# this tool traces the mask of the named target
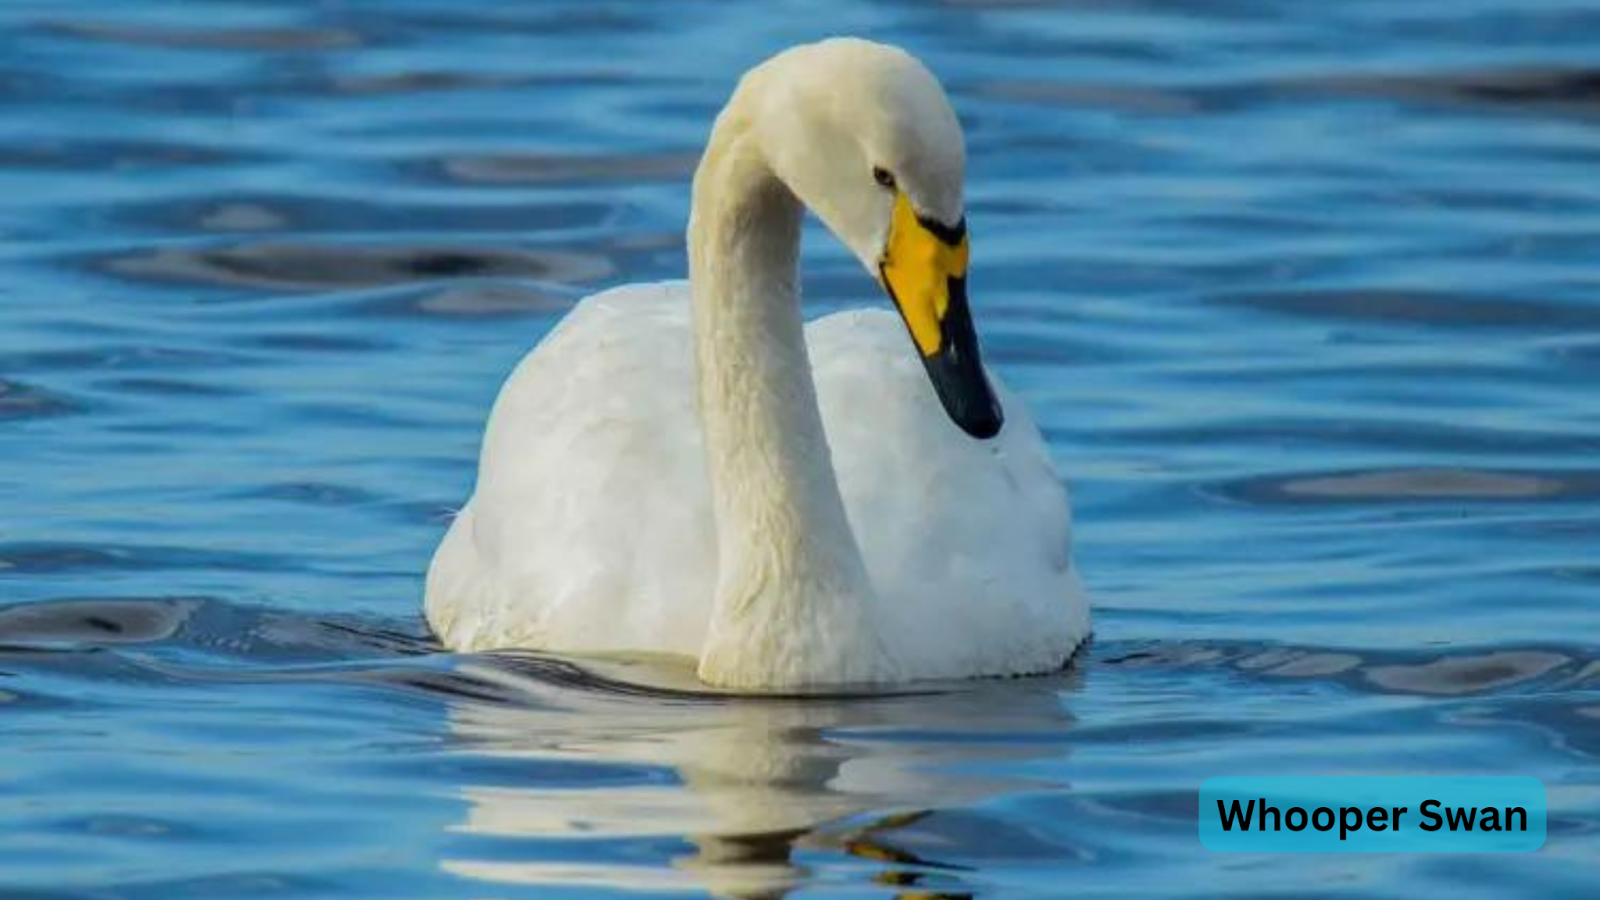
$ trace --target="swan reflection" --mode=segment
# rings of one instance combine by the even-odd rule
[[[777,897],[806,879],[808,853],[847,854],[861,862],[865,878],[882,885],[903,886],[922,896],[968,894],[961,864],[906,845],[898,836],[942,808],[975,803],[1010,790],[1041,787],[1019,775],[1030,761],[1061,759],[1072,720],[1061,699],[1077,677],[975,682],[892,696],[811,698],[732,698],[686,690],[639,689],[544,660],[482,657],[464,660],[458,674],[496,686],[495,696],[516,696],[516,703],[461,697],[450,708],[449,725],[463,753],[479,758],[528,764],[526,783],[474,784],[470,773],[459,788],[468,810],[453,831],[472,837],[440,863],[452,875],[506,885],[705,889],[732,897]],[[692,672],[652,663],[647,671],[657,684],[665,674],[692,680]],[[621,673],[637,681],[637,667]]]

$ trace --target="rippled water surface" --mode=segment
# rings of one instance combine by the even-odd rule
[[[646,893],[749,896],[1593,897],[1600,870],[1600,8],[1583,0],[1270,2],[476,2],[11,2],[0,6],[0,764],[0,895],[38,897],[532,897]],[[1096,642],[1059,677],[937,686],[875,699],[733,700],[700,694],[670,665],[439,654],[417,616],[426,559],[471,482],[480,424],[507,369],[579,296],[602,285],[681,275],[688,177],[710,120],[738,73],[778,47],[838,30],[904,42],[942,74],[968,128],[975,304],[993,362],[1032,405],[1075,492],[1079,563],[1096,601]],[[1212,856],[1195,839],[1196,786],[1212,774],[1535,774],[1550,787],[1550,841],[1527,856]],[[875,301],[876,287],[818,230],[807,243],[806,280],[815,310]]]

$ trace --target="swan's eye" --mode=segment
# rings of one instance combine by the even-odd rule
[[[895,176],[883,167],[875,166],[873,169],[873,177],[877,184],[886,188],[894,188],[896,184]]]

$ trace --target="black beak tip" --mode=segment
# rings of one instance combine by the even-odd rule
[[[975,439],[988,440],[999,434],[1004,424],[1004,415],[997,401],[991,397],[990,402],[983,407],[959,418],[957,422],[964,432]]]
[[[980,363],[975,358],[975,354],[969,353],[965,358],[965,364],[955,363],[950,355],[943,354],[923,360],[941,405],[951,421],[970,437],[981,440],[993,438],[1001,431],[1004,421],[1003,410]]]

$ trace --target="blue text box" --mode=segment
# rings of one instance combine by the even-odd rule
[[[1218,777],[1207,780],[1200,789],[1199,836],[1204,847],[1217,852],[1531,852],[1544,845],[1546,830],[1547,798],[1543,783],[1532,777]]]

